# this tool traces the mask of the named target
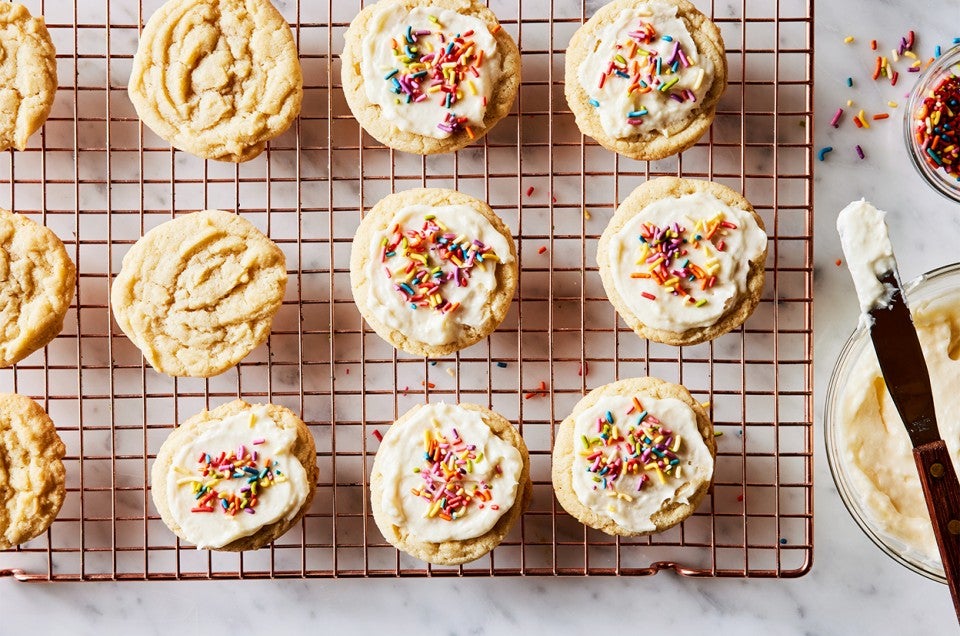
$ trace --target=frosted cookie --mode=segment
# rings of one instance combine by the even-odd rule
[[[0,151],[13,147],[22,150],[26,148],[29,137],[43,125],[51,110],[58,84],[55,49],[42,17],[32,17],[27,9],[19,3],[0,3],[0,116]]]
[[[722,37],[716,25],[687,0],[615,0],[602,8],[574,34],[567,49],[565,71],[565,95],[580,130],[608,149],[638,160],[656,160],[682,151],[694,145],[713,122],[717,103],[727,85],[727,68]]]
[[[477,0],[381,0],[359,12],[346,32],[341,71],[345,96],[350,109],[364,130],[385,145],[398,150],[425,155],[458,150],[482,137],[510,111],[520,85],[520,55],[516,44],[485,5]]]
[[[30,398],[15,394],[0,394],[0,551],[26,542],[45,532],[59,513],[66,495],[64,463],[65,447],[51,420],[43,408]]]
[[[681,522],[692,514],[705,496],[712,482],[716,449],[712,424],[703,408],[685,387],[649,377],[623,380],[599,387],[585,396],[558,428],[552,459],[552,479],[557,499],[567,512],[586,525],[612,535],[636,536],[663,531]]]
[[[0,367],[10,366],[51,342],[62,330],[64,319],[73,298],[76,280],[76,269],[59,238],[50,230],[25,216],[0,209]]]
[[[515,246],[508,228],[485,203],[456,191],[443,189],[416,189],[387,196],[371,209],[360,223],[352,247],[350,273],[354,299],[363,317],[379,335],[399,349],[415,355],[443,356],[469,346],[488,336],[504,319],[516,289],[518,278]]]
[[[384,436],[375,456],[371,479],[371,504],[375,521],[385,538],[397,548],[415,557],[434,564],[457,565],[478,559],[499,545],[526,508],[532,495],[528,451],[520,435],[508,421],[493,411],[471,404],[450,405],[442,403],[415,406],[393,423]]]
[[[713,339],[741,325],[758,305],[764,284],[764,267],[767,251],[767,239],[762,221],[745,198],[727,187],[713,182],[663,177],[642,184],[622,202],[600,238],[597,257],[604,289],[620,316],[641,337],[672,345],[691,345]]]
[[[151,494],[163,521],[181,539],[202,549],[233,551],[256,550],[274,541],[298,523],[308,509],[314,496],[318,474],[314,439],[307,426],[291,410],[273,404],[251,405],[241,400],[236,400],[211,411],[205,411],[189,419],[171,433],[160,448],[151,473]]]
[[[263,151],[267,142],[285,132],[301,111],[303,78],[296,45],[289,25],[269,0],[169,0],[152,15],[144,28],[134,60],[128,87],[129,95],[139,117],[153,132],[177,148],[206,159],[241,162],[255,158]]]
[[[221,373],[234,366],[268,337],[273,317],[280,307],[285,292],[287,277],[284,253],[250,222],[235,214],[217,210],[208,210],[178,217],[147,232],[124,256],[121,271],[112,284],[111,299],[113,312],[119,326],[157,371],[173,376],[210,377]]]

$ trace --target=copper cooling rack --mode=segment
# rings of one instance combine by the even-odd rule
[[[458,153],[426,158],[388,151],[362,132],[346,107],[339,85],[339,52],[346,26],[360,8],[360,0],[275,0],[294,28],[307,82],[302,115],[259,159],[240,165],[205,162],[171,148],[138,122],[125,89],[139,30],[161,0],[27,0],[31,12],[45,14],[58,52],[60,86],[51,119],[26,151],[0,154],[0,205],[34,216],[59,234],[78,266],[77,294],[63,333],[50,346],[0,374],[0,390],[31,394],[48,409],[67,445],[68,498],[50,532],[0,556],[0,574],[30,581],[81,580],[469,575],[642,575],[669,569],[691,576],[800,576],[810,569],[812,554],[812,201],[813,9],[810,0],[696,1],[722,28],[731,81],[710,134],[681,156],[650,163],[624,160],[580,136],[562,95],[564,49],[572,33],[600,2],[532,0],[492,0],[490,4],[523,51],[523,82],[515,110],[481,143]],[[771,238],[764,299],[745,327],[708,344],[680,349],[642,341],[626,328],[604,297],[595,262],[596,241],[618,202],[637,185],[657,174],[713,179],[744,193],[762,215]],[[489,201],[515,232],[522,270],[520,289],[505,323],[490,339],[450,357],[428,361],[397,353],[364,325],[351,299],[348,271],[350,241],[363,211],[389,192],[422,186],[453,187]],[[111,320],[108,289],[123,255],[142,233],[174,215],[203,208],[237,210],[267,232],[286,252],[291,280],[269,342],[228,373],[208,380],[166,378],[152,371]],[[458,568],[429,567],[390,548],[375,528],[365,486],[380,432],[412,404],[442,399],[487,404],[518,424],[531,451],[535,493],[531,507],[511,535],[490,556]],[[587,390],[614,379],[649,374],[687,385],[709,408],[720,433],[715,485],[698,512],[681,526],[651,538],[620,541],[585,528],[560,510],[549,483],[549,454],[556,425]],[[240,555],[202,552],[178,543],[158,518],[147,487],[151,460],[175,422],[237,397],[283,404],[302,414],[316,436],[321,473],[317,497],[303,522],[268,549]]]

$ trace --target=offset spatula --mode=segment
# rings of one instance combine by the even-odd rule
[[[867,314],[873,343],[885,383],[913,444],[913,453],[956,612],[960,620],[960,485],[946,445],[938,431],[929,374],[909,309],[905,301],[882,213],[865,202],[859,202],[848,207],[838,220],[845,255],[856,285],[862,308]],[[857,205],[870,207],[848,215],[848,210]],[[859,241],[866,234],[871,239],[869,246]],[[873,282],[865,275],[869,269],[876,278]],[[886,251],[887,257],[868,258]],[[847,215],[847,225],[841,225]],[[860,223],[870,226],[859,228]],[[877,280],[882,287],[876,287]]]

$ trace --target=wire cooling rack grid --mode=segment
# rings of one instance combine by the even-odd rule
[[[306,84],[301,119],[258,159],[241,165],[206,162],[172,149],[138,122],[125,89],[140,26],[161,1],[31,0],[28,8],[45,15],[58,52],[60,86],[52,115],[26,151],[0,154],[0,204],[44,222],[63,239],[79,270],[76,299],[61,337],[14,368],[0,370],[0,390],[31,394],[48,409],[67,445],[68,498],[50,532],[0,557],[0,573],[24,580],[59,580],[554,574],[651,574],[666,568],[694,576],[800,576],[810,568],[812,553],[812,4],[806,0],[697,1],[724,32],[731,82],[709,135],[681,156],[650,163],[622,159],[580,136],[563,97],[563,52],[571,34],[598,3],[555,0],[493,0],[490,4],[523,51],[523,82],[515,110],[481,143],[455,154],[425,158],[389,151],[361,132],[346,106],[339,85],[339,58],[345,27],[361,7],[358,1],[277,0],[299,43]],[[453,356],[429,361],[399,354],[365,327],[351,299],[347,269],[351,239],[363,211],[389,192],[421,186],[453,187],[490,201],[517,237],[522,273],[517,297],[503,326],[489,339]],[[642,341],[623,325],[604,296],[595,264],[596,241],[616,206],[636,185],[657,174],[713,179],[744,193],[763,217],[771,238],[764,299],[744,328],[707,344],[679,349]],[[211,380],[170,379],[154,372],[111,320],[108,289],[131,242],[173,215],[204,208],[236,209],[270,235],[286,251],[291,279],[270,340],[234,369]],[[428,567],[388,546],[372,521],[365,483],[378,442],[374,435],[413,404],[442,399],[487,404],[519,425],[530,449],[535,489],[532,506],[507,540],[488,557],[458,568]],[[715,485],[698,512],[680,527],[650,538],[618,540],[585,528],[560,510],[550,487],[549,456],[556,425],[587,390],[615,379],[648,374],[684,384],[710,407],[720,436]],[[240,555],[202,552],[179,544],[158,518],[147,488],[151,460],[175,422],[237,397],[281,403],[302,414],[316,437],[321,474],[317,497],[303,522],[268,549]]]

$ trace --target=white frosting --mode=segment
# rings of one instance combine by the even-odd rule
[[[361,72],[367,97],[371,102],[380,106],[382,115],[401,130],[434,138],[447,138],[453,133],[437,127],[450,113],[467,118],[468,125],[482,125],[485,111],[501,72],[500,59],[496,40],[482,20],[437,7],[417,7],[406,12],[393,3],[384,3],[369,20],[367,32],[362,42]],[[405,75],[420,72],[421,68],[405,69],[406,53],[401,57],[395,54],[394,41],[403,49],[409,44],[417,57],[434,52],[449,44],[452,38],[471,31],[472,35],[465,39],[474,43],[472,54],[484,54],[477,74],[465,69],[455,100],[448,108],[442,91],[431,92],[427,89],[436,82],[431,76],[410,80],[425,88],[426,99],[407,103],[406,92],[397,93],[394,79],[400,80]],[[414,43],[409,43],[406,38],[408,25],[414,34],[419,31],[432,31],[429,35],[413,36]],[[467,66],[475,66],[475,60],[468,53]],[[430,59],[423,68],[432,67],[436,62]],[[386,78],[396,70],[400,71],[395,77]],[[437,18],[437,23],[430,20],[431,16]]]
[[[516,500],[523,463],[520,452],[511,444],[495,435],[477,412],[441,402],[421,407],[404,421],[393,424],[384,436],[376,455],[374,469],[383,475],[383,496],[381,508],[394,524],[403,528],[419,540],[430,542],[473,539],[490,531]],[[424,439],[426,434],[440,433],[451,441],[454,428],[465,444],[474,446],[479,458],[472,463],[473,469],[462,477],[463,489],[468,492],[483,484],[489,486],[490,499],[486,501],[476,498],[468,504],[465,514],[452,520],[430,515],[431,502],[411,491],[422,489],[425,482],[424,476],[413,469],[425,470],[430,465],[425,459]]]
[[[661,0],[652,0],[622,11],[614,20],[599,31],[596,48],[586,57],[579,68],[579,82],[590,98],[600,104],[595,106],[604,131],[613,138],[623,138],[656,130],[666,135],[673,124],[689,117],[711,86],[714,68],[710,59],[700,56],[695,44],[682,20],[677,17],[677,5]],[[652,41],[637,44],[640,53],[631,53],[631,33],[637,30],[642,21],[652,26],[655,32]],[[616,55],[622,56],[628,66],[623,72],[630,77],[623,77],[615,73],[607,74]],[[680,63],[675,74],[670,67],[679,57],[672,57],[677,44],[689,63]],[[655,68],[648,68],[657,58],[661,58],[661,74],[657,76]],[[643,113],[632,118],[642,120],[639,124],[629,123],[630,113]],[[675,78],[677,82],[665,90],[658,89]],[[684,97],[682,103],[670,97],[671,93]],[[691,91],[696,100],[690,99],[686,91]],[[600,77],[606,75],[601,87]],[[640,67],[634,68],[635,60]]]
[[[862,199],[851,203],[840,212],[837,219],[837,227],[846,261],[854,282],[861,310],[865,319],[867,313],[876,308],[882,307],[889,303],[893,290],[892,286],[882,284],[878,278],[891,271],[896,272],[897,266],[885,221],[886,212],[880,211],[866,200]]]
[[[267,414],[263,405],[226,418],[217,423],[207,423],[201,433],[187,444],[180,446],[173,457],[173,467],[166,481],[167,502],[174,520],[187,540],[201,549],[220,548],[238,539],[252,535],[264,527],[280,520],[294,518],[310,494],[306,470],[291,451],[297,437],[297,430],[282,430]],[[271,458],[275,463],[275,481],[271,486],[261,488],[253,514],[242,512],[233,515],[225,514],[217,504],[215,512],[205,513],[190,512],[198,505],[195,482],[210,484],[211,488],[221,494],[237,493],[249,485],[246,478],[226,479],[213,483],[202,475],[202,466],[197,462],[201,453],[208,453],[216,459],[222,451],[228,455],[242,447],[258,454],[258,467]]]
[[[650,327],[676,332],[712,325],[730,309],[746,290],[750,263],[760,257],[766,248],[767,238],[751,212],[727,205],[708,192],[697,192],[676,198],[660,199],[645,207],[611,238],[607,247],[611,270],[617,291],[628,307],[641,322]],[[674,272],[688,260],[707,276],[716,277],[712,287],[701,289],[701,280],[679,280],[677,284],[685,290],[686,295],[677,295],[653,278],[636,278],[649,272],[655,264],[646,262],[654,253],[645,251],[648,242],[640,241],[644,224],[673,228],[677,222],[688,242],[684,247],[687,253],[670,260],[667,282],[676,276]],[[719,227],[710,240],[706,239],[711,224],[721,219],[737,228]],[[699,235],[701,239],[698,248],[691,242]]]
[[[885,386],[873,347],[866,346],[854,364],[839,399],[840,407],[837,436],[840,461],[853,495],[873,527],[903,546],[906,552],[932,563],[940,563],[940,558],[912,453],[912,444],[896,408]],[[955,467],[960,468],[960,376],[960,294],[954,292],[947,296],[913,306],[912,314],[929,372],[939,432],[946,443]]]
[[[646,411],[660,421],[663,428],[671,431],[680,438],[679,448],[675,452],[679,460],[680,476],[665,475],[662,482],[654,470],[645,470],[641,465],[636,472],[625,472],[605,488],[598,475],[589,468],[597,461],[590,456],[600,447],[608,460],[618,454],[624,456],[623,445],[593,445],[587,450],[582,441],[584,436],[589,440],[599,437],[598,420],[605,420],[607,412],[611,414],[620,434],[626,437],[631,428],[637,425],[642,415],[634,409],[633,396],[602,396],[597,403],[580,414],[574,421],[574,440],[575,456],[572,467],[572,481],[574,492],[581,503],[599,515],[613,519],[619,526],[634,532],[650,532],[657,528],[651,518],[667,502],[689,503],[687,498],[678,493],[679,488],[696,477],[707,482],[713,477],[713,458],[700,433],[694,411],[686,403],[674,398],[656,399],[641,395],[637,397]],[[644,426],[651,427],[650,421],[645,419]],[[641,479],[646,483],[638,489]]]
[[[458,340],[465,327],[478,327],[487,319],[489,309],[486,303],[499,287],[496,274],[500,263],[511,263],[513,259],[509,241],[481,214],[468,205],[452,205],[442,206],[414,205],[400,209],[388,223],[385,230],[377,234],[371,242],[367,266],[368,288],[368,306],[376,309],[378,318],[387,326],[400,331],[410,338],[431,345],[443,345]],[[422,264],[398,252],[384,261],[382,253],[383,240],[393,237],[391,230],[397,225],[404,230],[422,230],[427,215],[432,215],[452,234],[465,237],[469,241],[477,240],[491,248],[496,260],[485,255],[485,260],[470,269],[468,284],[461,286],[454,280],[444,282],[440,288],[441,297],[451,303],[460,303],[454,311],[440,311],[430,306],[414,308],[395,287],[408,278],[407,268],[412,264],[419,269]],[[428,257],[430,270],[438,266],[448,273],[456,269],[456,264],[448,260],[441,260],[435,250],[431,249]]]

